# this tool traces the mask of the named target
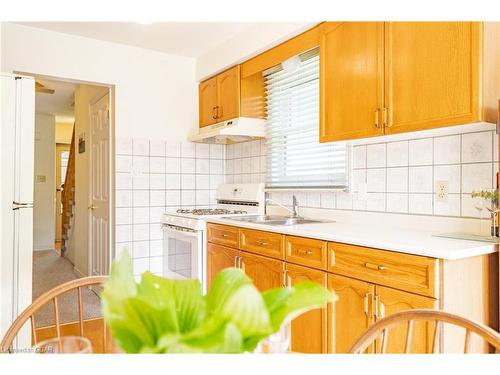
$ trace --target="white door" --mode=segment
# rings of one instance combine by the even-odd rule
[[[89,250],[90,260],[91,275],[107,275],[109,270],[110,238],[110,179],[109,175],[110,155],[110,132],[109,109],[109,94],[106,94],[91,105],[90,110],[90,117],[91,121],[90,128],[90,172],[91,180],[89,214],[90,212],[90,239],[89,243],[91,247]]]
[[[1,74],[1,127],[0,131],[1,151],[1,169],[2,183],[1,190],[0,242],[1,246],[0,273],[1,286],[0,291],[0,337],[15,318],[31,303],[32,293],[33,216],[32,206],[34,190],[34,119],[35,87],[33,79],[17,77]],[[25,326],[18,336],[17,347],[23,347],[29,346],[30,330]]]

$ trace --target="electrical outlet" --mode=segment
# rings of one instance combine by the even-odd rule
[[[436,201],[445,202],[449,201],[448,200],[449,188],[449,182],[447,181],[436,181]]]

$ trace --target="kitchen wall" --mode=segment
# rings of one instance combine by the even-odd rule
[[[34,250],[48,250],[54,248],[55,234],[55,117],[50,115],[36,114],[35,119],[35,138],[34,171],[35,175],[34,180],[34,198],[33,221],[33,244]],[[37,175],[41,179],[37,181]]]
[[[479,213],[475,208],[470,193],[474,190],[482,188],[493,188],[498,165],[498,150],[497,137],[495,133],[493,125],[471,125],[447,129],[447,134],[442,136],[442,129],[428,132],[424,136],[418,133],[404,135],[405,140],[383,140],[371,139],[357,142],[351,148],[352,155],[351,166],[352,177],[351,192],[300,192],[296,193],[300,206],[314,208],[334,209],[458,217],[478,217]],[[226,161],[226,182],[265,182],[265,141],[253,141],[251,142],[227,146]],[[447,201],[439,201],[435,194],[437,181],[448,181],[449,194]],[[270,198],[282,204],[291,205],[292,191],[272,194]],[[487,218],[487,212],[482,213]]]
[[[318,22],[303,22],[299,23],[283,22],[278,22],[274,23],[265,23],[256,25],[227,40],[198,58],[196,62],[196,79],[202,80],[259,54],[315,26]]]
[[[160,220],[163,213],[168,210],[175,210],[179,208],[207,208],[215,204],[215,188],[224,181],[224,146],[220,145],[197,144],[188,142],[167,141],[159,139],[123,138],[116,141],[116,255],[125,249],[132,255],[135,275],[149,269],[155,273],[162,273],[162,233],[160,227]]]
[[[155,51],[40,29],[12,23],[0,23],[2,53],[0,63],[0,70],[4,72],[20,72],[57,77],[84,83],[100,83],[114,86],[116,137],[166,138],[183,141],[189,133],[197,129],[198,123],[197,91],[198,87],[195,77],[195,59],[162,53]]]

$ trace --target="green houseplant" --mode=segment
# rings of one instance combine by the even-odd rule
[[[323,306],[334,298],[334,294],[317,284],[306,281],[289,288],[277,288],[260,293],[240,268],[229,268],[220,272],[213,281],[210,289],[206,295],[202,295],[201,286],[198,280],[175,280],[163,278],[147,272],[143,273],[139,284],[134,280],[130,258],[126,252],[112,265],[110,277],[102,292],[104,317],[111,330],[115,342],[127,353],[241,353],[254,351],[260,341],[279,331],[284,322],[306,311]]]

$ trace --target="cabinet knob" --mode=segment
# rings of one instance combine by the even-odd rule
[[[386,266],[373,264],[371,263],[366,262],[365,264],[364,262],[364,266],[369,269],[375,270],[379,270],[379,271],[387,269],[386,268]]]

